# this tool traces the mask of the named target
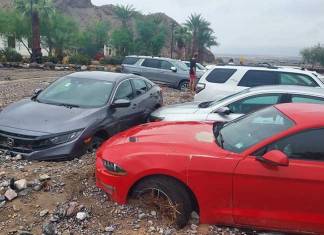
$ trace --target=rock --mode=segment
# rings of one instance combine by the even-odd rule
[[[55,68],[55,64],[52,62],[48,62],[44,63],[44,65],[45,68],[54,69]]]
[[[2,202],[6,200],[6,197],[2,195],[0,195],[0,202]]]
[[[148,231],[151,232],[152,232],[156,231],[155,227],[151,226],[150,226]]]
[[[81,67],[81,71],[84,71],[88,69],[88,67],[86,65],[82,65]]]
[[[191,224],[190,228],[192,228],[190,229],[194,231],[197,230],[198,226],[194,224]]]
[[[157,217],[157,212],[155,211],[151,211],[151,215],[155,217],[156,215]]]
[[[163,235],[171,235],[175,233],[175,229],[166,229],[163,233]]]
[[[5,176],[6,173],[3,171],[1,172],[0,173],[0,177]]]
[[[39,217],[43,217],[46,216],[49,212],[46,208],[45,210],[42,210],[39,215],[41,216]]]
[[[23,190],[19,192],[18,191],[18,196],[25,196],[29,194],[32,190],[33,189],[27,188]]]
[[[2,201],[1,203],[0,201],[0,208],[4,207],[4,206],[6,203],[6,201]]]
[[[16,192],[14,190],[10,189],[8,189],[5,194],[4,196],[6,197],[8,201],[12,201],[14,199],[18,196]]]
[[[20,191],[26,189],[27,187],[27,180],[25,179],[20,179],[22,180],[15,181],[15,182],[14,184],[16,189]]]
[[[81,221],[85,220],[88,216],[87,213],[83,212],[78,212],[76,216],[77,219]]]
[[[191,218],[195,220],[199,220],[200,218],[198,214],[196,213],[198,212],[193,211],[191,214]]]
[[[0,68],[3,68],[4,66],[4,65],[0,63]]]
[[[50,176],[46,174],[43,174],[39,175],[39,180],[41,181],[45,181],[50,179]]]
[[[53,223],[48,223],[44,225],[43,226],[43,234],[46,235],[55,235],[57,233],[56,230],[56,229]]]
[[[16,156],[12,158],[12,160],[17,161],[22,160],[23,159],[22,155],[19,154],[17,155]]]
[[[115,228],[112,226],[107,227],[105,228],[105,232],[110,232],[110,233],[114,232]]]
[[[142,213],[138,215],[139,220],[140,219],[144,219],[146,216],[146,214],[144,213]]]
[[[18,231],[17,234],[20,235],[32,235],[34,234],[28,231]]]
[[[78,203],[76,202],[73,202],[69,203],[69,206],[66,212],[66,216],[68,217],[72,217],[73,216],[78,212],[77,209]]]
[[[35,185],[33,188],[34,191],[40,191],[42,189],[42,185],[41,184],[39,185]]]

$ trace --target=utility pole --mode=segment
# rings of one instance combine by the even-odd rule
[[[173,54],[174,44],[174,30],[175,24],[176,23],[172,22],[171,27],[171,58],[173,58]]]

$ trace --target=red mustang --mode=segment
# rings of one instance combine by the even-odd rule
[[[120,134],[107,141],[98,151],[96,165],[97,186],[104,190],[118,203],[124,204],[130,196],[152,191],[162,194],[177,207],[176,222],[180,227],[185,225],[192,211],[197,211],[200,215],[200,223],[231,225],[261,229],[294,232],[310,232],[324,234],[324,106],[313,104],[282,104],[259,111],[224,125],[192,122],[162,123],[152,123],[136,127]]]

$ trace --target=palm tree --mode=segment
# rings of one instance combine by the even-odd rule
[[[205,18],[203,18],[201,14],[191,14],[185,24],[192,36],[191,54],[192,53],[198,53],[198,59],[202,61],[202,57],[203,51],[206,47],[208,48],[215,45],[219,45],[218,44],[214,35],[214,31],[211,29],[210,24]]]
[[[40,24],[41,18],[46,17],[51,14],[54,10],[53,9],[52,1],[50,0],[15,0],[15,2],[16,10],[26,17],[31,18],[32,30],[32,59],[31,57],[32,62],[40,62],[42,57],[41,47],[40,30]]]
[[[127,5],[117,4],[114,8],[114,10],[113,10],[116,16],[122,23],[123,27],[127,27],[130,20],[133,17],[138,13],[135,8],[131,5]]]
[[[181,56],[180,56],[182,59],[186,57],[185,52],[185,50],[187,46],[191,39],[191,35],[187,27],[183,26],[180,26],[176,28],[175,33],[175,39],[176,45],[178,49],[181,53]]]

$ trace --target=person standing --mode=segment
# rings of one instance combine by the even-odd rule
[[[189,73],[190,75],[189,79],[190,83],[189,81],[189,86],[190,90],[194,92],[196,87],[197,73],[196,75],[197,65],[197,60],[198,54],[194,54],[193,58],[190,61],[190,69]]]

